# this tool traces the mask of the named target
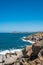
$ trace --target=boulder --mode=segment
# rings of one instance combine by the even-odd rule
[[[22,58],[20,62],[20,65],[27,65],[27,63],[25,59],[26,58]]]
[[[32,46],[26,46],[24,50],[22,51],[24,56],[22,57],[26,58],[30,58],[31,55],[33,51],[32,50]]]
[[[4,60],[4,55],[0,54],[0,63],[6,62]]]
[[[41,62],[39,58],[36,59],[32,61],[29,61],[29,64],[32,65],[41,65]]]
[[[34,60],[36,65],[41,65],[41,60],[38,58]]]
[[[31,48],[32,50],[32,46],[27,46],[23,49],[23,53],[27,53]]]
[[[17,51],[16,53],[18,58],[21,58],[23,55],[22,51]]]
[[[32,50],[34,55],[38,55],[39,51],[40,51],[41,47],[39,42],[35,43],[32,45]]]
[[[38,55],[39,59],[43,61],[43,49],[41,49]]]
[[[36,65],[34,61],[29,61],[28,64],[31,65]]]
[[[18,56],[14,56],[6,58],[5,59],[4,65],[9,65],[14,64],[15,61],[16,63],[17,57]]]
[[[20,65],[20,63],[18,62],[16,62],[12,65]]]
[[[30,49],[27,53],[26,55],[29,57],[30,57],[32,53],[32,49]]]

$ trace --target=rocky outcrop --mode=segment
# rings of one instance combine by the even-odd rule
[[[41,41],[39,41],[35,43],[31,46],[26,46],[23,50],[12,54],[11,52],[10,54],[8,53],[4,56],[6,57],[2,65],[4,64],[5,65],[43,65],[43,40]],[[38,33],[38,35],[39,35],[39,34]]]
[[[23,57],[25,60],[25,62],[23,63],[27,62],[27,64],[22,64],[25,65],[30,65],[28,64],[33,65],[43,65],[43,44],[42,46],[43,42],[41,42],[43,41],[39,42],[36,43],[31,46],[26,46],[24,50],[22,51],[23,53]]]
[[[5,59],[3,63],[3,65],[43,65],[43,44],[42,44],[42,41],[41,42],[34,43],[32,46],[27,46],[22,51],[20,51],[13,54],[12,53],[8,53],[5,55],[6,58]],[[6,56],[7,56],[7,57]]]

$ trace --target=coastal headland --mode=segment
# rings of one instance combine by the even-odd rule
[[[34,44],[30,45],[32,46],[27,46],[23,49],[15,52],[10,53],[12,52],[8,53],[10,52],[3,54],[5,55],[1,54],[0,55],[0,65],[43,65],[43,32],[40,32],[26,37],[23,37],[23,40]]]
[[[23,37],[23,41],[26,41],[31,43],[35,43],[39,42],[43,40],[43,32],[39,32],[41,33],[37,33],[26,37]]]

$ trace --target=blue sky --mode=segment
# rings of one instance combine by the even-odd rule
[[[28,32],[39,31],[43,31],[43,0],[0,0],[0,32],[11,32],[15,31],[20,32]]]

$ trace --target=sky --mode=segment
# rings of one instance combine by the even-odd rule
[[[15,31],[18,32],[30,32],[43,31],[43,0],[0,0],[0,32],[11,32]]]

